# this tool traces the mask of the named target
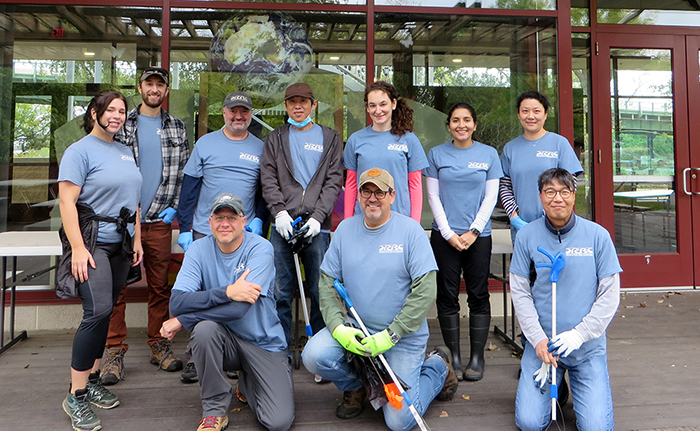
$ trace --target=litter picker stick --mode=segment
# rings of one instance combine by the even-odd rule
[[[297,278],[300,295],[300,299],[302,306],[303,313],[305,321],[305,330],[307,337],[313,336],[313,331],[310,322],[304,290],[302,277],[300,268],[299,257],[297,253],[293,253],[293,258],[294,260]],[[302,221],[302,217],[297,217],[297,219],[293,221],[292,226],[294,226]]]
[[[405,391],[399,380],[392,370],[383,354],[376,355],[377,356],[387,371],[400,394],[412,414],[418,425],[422,431],[430,431],[430,429],[425,421],[418,412],[407,393]],[[337,278],[334,282],[334,286],[336,290],[345,303],[348,310],[360,326],[366,337],[371,335],[362,321],[349,297],[345,288]]]
[[[557,333],[556,326],[557,304],[557,298],[556,294],[559,275],[565,264],[565,256],[560,252],[555,256],[541,246],[538,246],[538,251],[544,254],[550,259],[551,263],[538,263],[535,267],[547,267],[551,268],[549,277],[552,287],[552,304],[551,308],[552,314],[552,332],[551,337],[553,340]],[[551,380],[551,419],[556,422],[557,418],[556,409],[556,404],[558,396],[558,389],[556,381],[556,367],[552,363],[550,372]]]

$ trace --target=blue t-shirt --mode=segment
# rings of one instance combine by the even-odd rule
[[[132,214],[138,209],[142,179],[131,150],[123,144],[116,142],[107,142],[92,135],[88,135],[77,142],[68,147],[64,153],[60,163],[58,181],[68,181],[81,187],[78,202],[90,205],[96,214],[118,218],[122,207],[128,208]],[[122,242],[122,236],[116,230],[116,223],[99,222],[97,241],[104,243],[118,243]],[[129,232],[133,235],[133,224],[129,224]]]
[[[305,190],[318,169],[321,160],[324,147],[323,142],[323,132],[321,127],[316,123],[308,130],[304,131],[300,131],[290,126],[289,141],[294,177],[298,181]]]
[[[202,184],[193,219],[193,230],[203,234],[211,233],[208,221],[212,204],[215,198],[222,193],[233,193],[240,197],[244,204],[244,212],[249,224],[255,217],[255,198],[260,176],[260,159],[263,148],[263,142],[251,134],[242,140],[230,140],[221,129],[205,135],[198,140],[183,171],[186,175],[196,178],[202,178]]]
[[[473,145],[467,148],[457,148],[451,141],[431,149],[428,155],[429,166],[424,171],[424,176],[439,179],[440,198],[450,227],[456,234],[461,235],[468,231],[478,212],[485,194],[485,184],[487,180],[500,179],[503,175],[497,151],[492,147],[474,141]],[[491,232],[491,223],[489,219],[480,236],[488,236]],[[438,229],[437,224],[433,221],[433,229]]]
[[[185,292],[196,292],[201,290],[224,289],[235,282],[247,268],[251,270],[245,280],[261,285],[261,293],[256,301],[242,318],[226,322],[227,326],[237,335],[269,351],[281,351],[287,348],[284,333],[278,316],[274,294],[274,284],[275,276],[273,248],[270,242],[259,236],[245,231],[244,238],[240,247],[231,254],[224,254],[219,248],[214,237],[210,235],[192,243],[185,256],[173,289]],[[209,311],[216,312],[213,307]]]
[[[553,255],[562,252],[566,259],[557,284],[557,334],[572,329],[590,312],[596,299],[599,281],[614,274],[622,272],[614,245],[608,232],[602,226],[579,217],[575,217],[575,225],[570,231],[561,236],[561,243],[557,236],[548,230],[543,217],[528,224],[521,229],[516,237],[510,270],[514,274],[530,279],[530,263],[551,263],[548,257],[536,249],[541,246]],[[532,288],[532,296],[542,329],[551,339],[552,287],[549,279],[550,267],[536,268],[537,277]],[[606,350],[605,335],[584,343],[582,347],[571,354],[570,361],[577,361],[586,357],[597,349]]]
[[[543,208],[540,202],[537,182],[540,174],[551,168],[562,168],[575,175],[583,171],[582,166],[569,142],[563,137],[555,133],[548,132],[538,140],[527,140],[522,135],[507,143],[503,149],[501,160],[504,175],[510,176],[512,183],[515,199],[519,209],[518,215],[524,220],[529,222],[541,217],[543,213]]]
[[[411,290],[412,281],[438,269],[426,233],[418,223],[409,217],[392,213],[390,219],[382,226],[374,231],[365,227],[363,215],[359,215],[346,219],[340,223],[331,241],[320,269],[330,276],[342,280],[358,314],[372,334],[388,328],[403,306]],[[429,333],[426,320],[418,330],[401,338],[414,343],[426,345]]]
[[[161,136],[162,120],[160,116],[155,117],[139,114],[137,125],[137,133],[138,151],[141,171],[143,178],[143,182],[141,190],[141,221],[143,222],[160,185],[162,181],[162,177],[163,161],[161,145]]]
[[[391,208],[392,212],[410,216],[410,198],[408,184],[408,173],[418,171],[428,166],[428,162],[422,145],[414,133],[408,132],[401,136],[393,135],[390,131],[376,132],[369,126],[352,134],[349,138],[345,147],[343,158],[346,169],[356,171],[359,179],[361,173],[372,168],[383,168],[393,176],[397,198]],[[355,214],[362,214],[359,203],[356,203]]]

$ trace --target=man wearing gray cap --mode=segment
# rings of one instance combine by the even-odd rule
[[[235,91],[225,97],[223,109],[224,126],[220,129],[202,136],[197,142],[190,158],[184,169],[184,177],[181,200],[177,215],[180,228],[180,234],[177,242],[186,252],[193,241],[210,234],[209,217],[209,209],[216,196],[226,191],[231,191],[242,198],[248,228],[251,232],[262,235],[262,217],[268,217],[262,196],[259,192],[260,176],[260,159],[263,148],[263,142],[248,131],[253,115],[251,98],[245,92]],[[193,383],[197,381],[197,373],[193,363],[189,361],[180,379],[185,383]]]
[[[208,221],[212,234],[193,243],[186,253],[172,292],[170,311],[174,317],[162,324],[161,334],[170,340],[183,327],[192,332],[190,340],[194,362],[199,372],[203,413],[198,430],[223,430],[228,424],[227,412],[234,390],[222,371],[222,363],[225,370],[239,370],[237,396],[240,401],[246,401],[261,424],[270,430],[289,430],[294,419],[293,387],[290,361],[286,353],[287,344],[275,307],[273,292],[275,276],[272,245],[264,238],[246,231],[245,205],[239,197],[233,194],[225,193],[216,197],[211,207]]]
[[[262,192],[274,221],[275,229],[271,229],[270,238],[275,250],[275,265],[276,269],[275,294],[277,301],[277,309],[285,332],[287,343],[290,343],[292,321],[291,304],[297,285],[297,281],[292,249],[287,241],[293,233],[292,219],[306,216],[303,225],[296,227],[306,230],[305,236],[311,238],[310,246],[298,254],[303,264],[311,303],[311,326],[314,334],[325,326],[318,305],[318,287],[319,267],[329,243],[332,212],[342,185],[342,144],[338,133],[331,128],[314,123],[311,119],[311,114],[318,104],[309,85],[304,83],[297,83],[288,87],[285,94],[285,108],[289,118],[288,123],[271,132],[266,139],[261,165]]]
[[[183,362],[174,355],[169,341],[160,336],[159,329],[163,322],[169,318],[168,304],[170,296],[168,273],[171,255],[172,223],[175,217],[179,202],[183,177],[183,169],[189,157],[189,147],[185,124],[162,108],[163,103],[169,92],[169,72],[161,67],[148,67],[141,74],[137,88],[143,103],[129,111],[124,125],[115,136],[115,141],[121,142],[132,150],[144,180],[141,189],[141,242],[144,249],[144,266],[146,275],[148,296],[148,344],[150,348],[150,362],[163,370],[173,372],[183,369]],[[123,289],[112,311],[101,376],[102,383],[106,385],[117,384],[124,376],[124,356],[129,347],[126,343],[127,327],[125,320],[126,304],[124,300],[127,289]]]

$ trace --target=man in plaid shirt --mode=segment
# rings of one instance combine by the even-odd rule
[[[162,108],[162,104],[169,91],[169,72],[159,67],[148,67],[141,74],[137,88],[144,102],[128,112],[124,126],[114,138],[129,147],[133,152],[144,179],[141,192],[141,212],[142,240],[148,292],[148,343],[151,348],[150,362],[163,370],[172,372],[182,370],[183,362],[174,356],[169,340],[160,336],[160,327],[169,317],[169,302],[171,291],[168,281],[168,273],[171,251],[172,224],[178,206],[183,178],[183,169],[189,157],[189,147],[185,124]],[[101,378],[104,385],[117,384],[124,376],[123,357],[129,346],[125,343],[127,332],[125,320],[125,304],[124,300],[126,289],[122,289],[121,294],[112,312]]]

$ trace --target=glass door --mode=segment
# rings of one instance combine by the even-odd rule
[[[689,127],[690,163],[685,168],[683,180],[684,188],[683,193],[691,199],[692,217],[692,224],[694,228],[700,226],[700,123],[699,119],[700,107],[700,37],[694,37],[686,36],[687,55],[688,97]],[[695,229],[693,245],[693,268],[700,268],[700,229]],[[695,281],[694,286],[700,285],[700,271],[695,273]]]
[[[598,65],[600,73],[598,82],[599,138],[597,175],[599,179],[598,199],[601,216],[598,220],[611,232],[624,270],[622,277],[623,288],[671,286],[693,286],[691,198],[683,192],[684,171],[689,165],[689,144],[688,103],[685,36],[674,36],[610,34],[601,37]],[[697,189],[700,198],[700,182]]]

